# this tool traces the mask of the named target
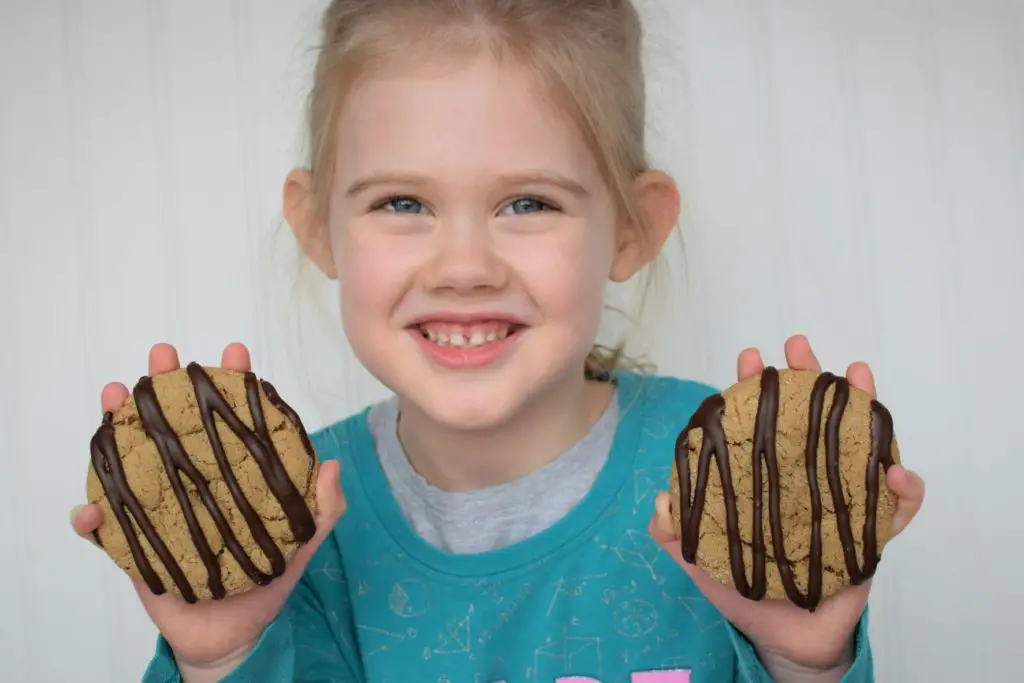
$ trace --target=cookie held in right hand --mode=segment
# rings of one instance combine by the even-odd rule
[[[770,368],[706,399],[678,437],[671,475],[671,525],[681,542],[683,558],[752,600],[783,598],[812,611],[821,601],[848,585],[862,583],[873,576],[888,538],[897,498],[885,484],[885,471],[900,460],[891,415],[884,406],[843,378],[821,372]]]
[[[193,362],[186,367],[140,379],[127,403],[114,413],[107,413],[92,439],[87,485],[88,500],[101,508],[104,520],[93,536],[122,570],[145,583],[153,594],[172,593],[189,602],[221,598],[267,584],[281,576],[298,549],[316,534],[316,483],[319,464],[307,434],[297,414],[282,400],[272,385],[251,373],[202,367]]]

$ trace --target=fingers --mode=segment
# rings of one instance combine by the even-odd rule
[[[847,371],[847,378],[851,385],[869,394],[872,398],[876,397],[876,391],[875,384],[872,372],[867,364],[862,362],[858,362],[850,365]]]
[[[785,355],[789,368],[796,370],[809,370],[820,372],[821,370],[820,364],[814,354],[806,337],[802,335],[796,335],[789,338],[785,344]]]
[[[150,351],[149,356],[149,375],[154,375],[173,371],[180,368],[180,363],[176,349],[172,345],[162,343],[153,346]]]
[[[809,370],[821,372],[820,364],[812,350],[806,337],[802,335],[795,335],[787,340],[785,347],[785,355],[788,367],[797,370]],[[764,363],[758,350],[753,348],[748,348],[740,354],[737,363],[737,374],[740,381],[757,375],[764,370]]]
[[[161,343],[153,346],[150,351],[148,359],[149,375],[154,375],[172,371],[180,368],[180,363],[176,349],[170,344]],[[128,389],[124,384],[115,382],[105,386],[101,393],[101,406],[104,413],[116,411],[124,405],[130,393]]]
[[[101,393],[101,404],[103,413],[114,412],[121,408],[128,398],[129,391],[125,385],[120,383],[110,383],[104,387]]]
[[[892,521],[891,536],[895,536],[906,528],[921,509],[925,495],[925,485],[923,479],[918,475],[898,465],[893,465],[886,474],[886,483],[889,488],[897,497],[897,508]]]
[[[737,363],[737,371],[738,379],[741,381],[759,374],[764,370],[764,364],[759,351],[755,348],[749,348],[740,353]]]
[[[97,530],[103,521],[103,514],[101,508],[97,505],[79,505],[72,510],[70,519],[72,527],[77,534],[95,544],[95,540],[92,533]]]
[[[176,349],[168,344],[157,344],[151,349],[149,357],[149,374],[151,375],[174,371],[180,368],[180,361]],[[222,354],[222,368],[245,373],[251,369],[251,359],[248,349],[241,343],[232,343],[227,346]]]
[[[180,361],[177,351],[174,346],[164,343],[153,345],[150,351],[148,362],[150,376],[173,371],[180,368]],[[222,357],[222,366],[227,369],[243,372],[249,371],[251,367],[250,354],[244,345],[237,343],[232,343],[224,351]],[[101,403],[103,412],[113,412],[123,406],[130,392],[124,384],[118,383],[112,383],[103,388],[101,395]]]
[[[248,349],[243,345],[239,343],[234,343],[227,346],[222,355],[222,368],[239,372],[247,372],[251,370],[251,361]]]

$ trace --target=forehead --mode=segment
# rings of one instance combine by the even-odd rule
[[[337,134],[337,173],[346,177],[384,169],[412,171],[438,176],[483,178],[516,170],[549,170],[572,175],[583,181],[595,181],[599,175],[597,165],[577,125],[526,70],[501,63],[486,55],[469,58],[436,60],[418,64],[402,63],[385,64],[373,70],[352,87],[340,112]]]

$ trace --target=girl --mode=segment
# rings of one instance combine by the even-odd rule
[[[594,347],[607,281],[628,281],[652,261],[676,224],[680,202],[673,180],[646,163],[639,16],[627,0],[333,0],[323,19],[323,41],[309,103],[310,165],[288,175],[283,212],[304,251],[327,277],[338,280],[343,327],[359,359],[395,396],[313,435],[321,460],[319,533],[275,583],[226,600],[189,605],[138,586],[140,598],[162,634],[144,681],[354,682],[363,681],[580,682],[872,681],[872,664],[865,615],[869,586],[850,587],[810,614],[784,602],[750,602],[683,562],[677,545],[653,523],[656,490],[666,488],[674,439],[710,388],[690,381],[640,375],[618,366],[618,355]],[[897,467],[887,482],[901,498],[895,529],[905,527],[924,497],[921,480]],[[785,347],[790,367],[818,368],[807,341],[795,336]],[[150,352],[151,374],[177,368],[176,351],[161,345]],[[76,512],[74,529],[87,535],[102,521],[95,507]],[[224,367],[249,369],[246,348],[233,344],[223,354]],[[105,411],[123,404],[128,389],[115,383],[102,392]],[[739,356],[741,379],[764,367],[756,349]],[[851,383],[872,392],[871,371],[857,363],[847,372]]]

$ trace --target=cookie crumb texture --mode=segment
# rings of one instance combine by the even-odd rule
[[[104,520],[96,535],[107,554],[129,575],[144,582],[156,593],[170,592],[192,602],[235,594],[268,583],[283,572],[285,564],[315,531],[317,459],[300,420],[268,383],[257,380],[254,375],[192,365],[179,370],[140,380],[125,406],[105,418],[91,443],[92,459],[87,478],[87,499],[103,508]]]
[[[810,610],[843,587],[870,579],[889,535],[897,498],[885,485],[885,470],[900,459],[888,411],[868,395],[831,374],[768,368],[762,375],[743,381],[706,400],[677,443],[677,459],[671,471],[672,522],[685,556],[723,584],[734,586],[750,599],[786,599]],[[755,444],[760,430],[761,514],[755,521]],[[691,529],[688,535],[682,522],[681,473],[688,472],[688,496]],[[731,479],[732,496],[723,484],[716,444],[725,445],[723,457]],[[771,516],[776,504],[785,557],[777,553]],[[702,487],[699,469],[704,441],[708,440],[706,487]],[[773,431],[778,478],[773,486],[774,471],[764,450],[770,446]],[[730,542],[728,500],[734,503],[736,529]],[[813,458],[817,492],[815,497],[808,467],[808,450]],[[835,444],[835,463],[830,481],[829,440]],[[757,526],[763,535],[763,550],[754,550]],[[820,519],[820,546],[815,547],[814,519]],[[815,448],[808,448],[808,435],[817,431]],[[838,515],[833,484],[837,484],[841,498]],[[838,389],[842,405],[832,411]],[[829,423],[839,421],[830,438]],[[778,503],[771,503],[775,487]],[[759,409],[763,423],[758,431]]]

